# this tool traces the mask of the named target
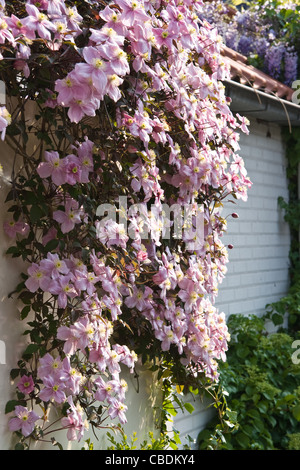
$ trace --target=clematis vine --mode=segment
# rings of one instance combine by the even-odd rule
[[[10,429],[18,432],[23,447],[30,446],[30,436],[45,440],[53,428],[47,422],[51,408],[61,415],[60,423],[70,441],[81,441],[90,426],[96,432],[128,420],[124,370],[137,377],[140,364],[149,363],[159,368],[168,362],[174,384],[210,384],[218,381],[218,361],[225,360],[229,337],[224,315],[214,305],[219,285],[227,272],[228,250],[221,240],[227,223],[220,211],[226,197],[245,200],[251,182],[239,151],[239,132],[249,132],[247,119],[232,114],[222,81],[230,74],[220,54],[222,40],[215,28],[201,18],[202,0],[158,0],[78,1],[75,5],[63,0],[37,2],[18,0],[14,8],[4,1],[0,16],[7,26],[1,30],[1,77],[12,91],[10,116],[0,109],[0,132],[23,162],[18,173],[15,167],[7,202],[12,205],[13,220],[5,225],[6,232],[15,244],[9,252],[27,262],[16,292],[24,304],[20,319],[28,319],[26,333],[30,342],[13,373],[14,379],[19,376],[16,405],[12,402]],[[30,104],[34,107],[34,121],[23,118]],[[35,413],[39,404],[45,412],[40,417]]]

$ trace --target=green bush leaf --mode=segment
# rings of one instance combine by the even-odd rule
[[[297,421],[300,421],[300,404],[296,406],[295,406],[292,411],[292,413],[294,417]]]
[[[238,432],[235,436],[235,438],[240,446],[244,449],[249,449],[250,444],[250,440],[248,436],[244,433],[242,432]]]

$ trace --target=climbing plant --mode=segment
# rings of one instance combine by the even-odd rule
[[[24,334],[28,343],[10,377],[15,381],[15,398],[6,404],[10,429],[18,438],[17,448],[29,448],[34,440],[57,443],[56,431],[65,430],[68,439],[82,441],[89,427],[95,431],[109,428],[114,421],[122,425],[127,421],[126,384],[121,370],[137,375],[137,363],[150,364],[153,370],[169,370],[168,380],[185,388],[218,381],[218,362],[225,359],[229,336],[224,314],[214,306],[219,284],[226,273],[228,252],[220,237],[226,229],[226,217],[220,213],[224,199],[247,199],[247,191],[251,184],[239,152],[239,132],[248,132],[247,119],[231,113],[222,82],[229,72],[220,52],[222,40],[213,28],[198,18],[203,6],[202,1],[155,0],[81,1],[48,0],[8,1],[0,0],[0,78],[7,86],[7,107],[1,107],[0,129],[5,143],[15,152],[7,202],[8,219],[3,226],[12,241],[6,255],[21,259],[24,265],[19,284],[11,295],[22,303],[20,320],[26,324]],[[51,410],[55,410],[56,422],[51,421]]]

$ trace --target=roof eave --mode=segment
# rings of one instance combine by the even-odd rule
[[[279,97],[254,88],[240,83],[229,79],[223,81],[226,88],[226,94],[232,101],[230,105],[232,112],[240,114],[247,117],[250,120],[254,118],[277,124],[284,127],[300,126],[300,106],[297,104]]]

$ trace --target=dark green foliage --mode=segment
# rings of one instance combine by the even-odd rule
[[[295,339],[283,330],[269,334],[265,328],[265,318],[254,316],[246,317],[239,315],[229,317],[228,324],[232,338],[229,349],[226,363],[221,364],[220,385],[227,394],[227,406],[231,413],[237,413],[233,417],[235,426],[229,427],[225,425],[220,426],[219,420],[211,423],[199,436],[199,449],[212,448],[212,442],[215,448],[231,450],[284,450],[299,449],[300,417],[300,366],[293,358],[294,350],[292,346]]]

